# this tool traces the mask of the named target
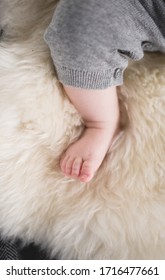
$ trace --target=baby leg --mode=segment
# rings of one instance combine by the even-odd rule
[[[118,99],[116,89],[116,87],[113,87],[102,90],[84,89],[74,88],[76,87],[64,86],[65,90],[68,96],[81,115],[85,123],[85,128],[84,132],[78,141],[70,145],[62,157],[60,164],[62,172],[67,176],[71,177],[76,178],[83,182],[87,182],[91,180],[96,172],[100,166],[112,142],[115,133],[118,127],[119,119],[119,112]]]

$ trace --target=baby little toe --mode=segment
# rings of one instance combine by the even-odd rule
[[[68,156],[65,154],[64,153],[60,160],[60,167],[63,173],[65,173],[65,170],[66,164],[68,160],[69,156]]]
[[[67,162],[66,160],[65,168],[64,172],[66,176],[70,176],[72,173],[72,169],[73,163],[75,159],[76,158],[68,157]]]

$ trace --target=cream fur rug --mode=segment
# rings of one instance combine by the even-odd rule
[[[125,83],[119,94],[122,118],[123,131],[113,145],[110,153],[106,158],[97,175],[90,183],[86,184],[64,178],[60,171],[59,164],[59,157],[69,144],[79,136],[83,128],[80,118],[76,111],[66,98],[56,79],[48,48],[43,40],[43,34],[50,21],[56,1],[48,0],[0,0],[0,25],[4,30],[0,40],[0,230],[5,236],[22,238],[25,243],[33,241],[47,249],[51,256],[58,255],[62,259],[165,259],[165,156],[164,152],[165,144],[165,55],[155,54],[146,55],[143,61],[130,65],[125,74]]]

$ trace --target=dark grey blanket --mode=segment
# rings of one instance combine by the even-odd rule
[[[31,243],[28,245],[23,247],[21,241],[19,240],[8,240],[2,239],[0,236],[0,260],[49,260],[49,258],[45,252],[38,246],[33,243]]]

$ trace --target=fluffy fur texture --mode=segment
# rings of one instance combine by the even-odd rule
[[[62,259],[165,259],[165,158],[164,154],[165,140],[165,56],[158,54],[149,54],[140,62],[131,64],[125,73],[125,83],[119,93],[123,131],[114,142],[110,154],[108,154],[95,178],[89,183],[85,184],[74,180],[64,178],[59,167],[59,157],[66,147],[78,137],[82,131],[83,125],[78,114],[66,97],[56,79],[48,48],[43,39],[43,34],[50,21],[56,1],[50,0],[0,0],[0,25],[5,30],[0,40],[0,230],[5,236],[22,238],[25,243],[33,241],[47,249],[51,256],[57,255]]]

